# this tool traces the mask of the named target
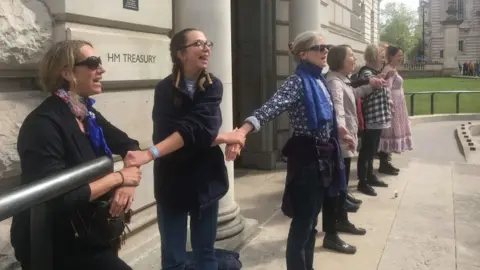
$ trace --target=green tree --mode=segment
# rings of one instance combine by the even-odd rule
[[[381,11],[380,40],[393,45],[399,46],[405,50],[405,56],[409,59],[414,59],[418,52],[421,45],[419,44],[421,37],[421,26],[419,26],[418,13],[414,10],[410,9],[403,3],[398,4],[391,2],[386,4],[384,8]]]

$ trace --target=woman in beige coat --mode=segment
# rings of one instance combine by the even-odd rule
[[[349,76],[354,72],[356,59],[350,46],[346,45],[340,45],[332,48],[329,52],[327,60],[329,67],[329,71],[326,78],[336,111],[337,122],[340,128],[344,129],[346,133],[350,135],[356,144],[358,144],[358,123],[356,101],[357,97],[362,97],[370,93],[372,89],[376,89],[386,84],[385,80],[375,77],[369,79],[364,81],[362,86],[353,89]],[[361,201],[356,199],[347,192],[340,195],[338,207],[337,226],[338,231],[356,234],[365,234],[365,229],[357,228],[349,222],[346,208],[353,208],[357,210]],[[347,186],[349,181],[350,168],[351,158],[357,154],[342,142],[342,154],[344,158]]]

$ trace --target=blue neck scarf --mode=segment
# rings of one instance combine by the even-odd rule
[[[78,96],[73,94],[69,91],[63,89],[59,89],[55,94],[63,100],[69,107],[75,117],[83,122],[89,140],[95,153],[96,157],[107,156],[110,158],[113,156],[105,140],[102,128],[96,123],[96,118],[94,113],[93,106],[96,100],[89,98],[82,98]]]
[[[106,142],[102,128],[96,123],[96,118],[93,112],[93,107],[95,100],[90,98],[86,98],[86,105],[88,113],[85,119],[84,124],[86,124],[86,129],[88,133],[88,136],[95,153],[97,157],[107,156],[111,159],[113,155]]]
[[[327,123],[333,121],[333,109],[328,97],[325,94],[316,80],[321,80],[325,87],[327,87],[327,83],[322,73],[322,68],[307,61],[303,61],[297,65],[296,74],[301,77],[304,88],[304,102],[306,109],[306,113],[309,129],[314,130],[319,130]]]

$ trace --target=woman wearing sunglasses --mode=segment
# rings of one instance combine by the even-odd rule
[[[343,161],[339,144],[339,139],[354,147],[351,137],[337,129],[334,107],[322,71],[327,63],[328,50],[323,36],[316,32],[307,31],[297,36],[290,46],[290,50],[298,64],[295,73],[288,78],[269,101],[253,112],[252,116],[247,118],[244,124],[237,132],[246,135],[251,132],[256,132],[264,125],[279,116],[283,111],[288,111],[290,122],[293,128],[293,135],[286,144],[282,152],[287,159],[287,176],[282,208],[283,213],[292,218],[287,242],[286,257],[287,270],[312,270],[315,245],[317,218],[324,202],[330,198],[334,198],[338,196],[340,190],[345,189],[345,178]],[[327,240],[340,244],[345,244],[338,236],[335,230],[335,218],[328,228],[324,228]],[[240,153],[241,145],[230,145],[227,149],[227,160],[233,159]]]
[[[154,160],[155,195],[157,202],[158,221],[161,237],[162,269],[177,270],[186,269],[187,216],[190,215],[190,224],[191,242],[197,270],[218,270],[218,263],[215,256],[214,245],[216,237],[219,200],[228,192],[228,178],[223,153],[218,145],[224,143],[238,143],[243,145],[245,138],[243,134],[232,132],[219,134],[222,118],[220,109],[223,93],[222,81],[206,71],[213,43],[207,40],[201,31],[189,28],[176,33],[171,39],[170,50],[173,67],[173,72],[156,86],[153,113],[154,130],[153,139],[155,145],[144,151],[130,152],[125,159],[126,164],[138,166]]]
[[[21,181],[22,185],[31,183],[46,177],[102,156],[112,158],[112,154],[125,156],[127,151],[139,149],[138,143],[110,123],[93,107],[94,100],[89,97],[102,92],[101,78],[104,70],[90,43],[78,40],[70,40],[57,43],[46,53],[40,64],[40,81],[45,91],[52,94],[27,116],[19,132],[17,147],[22,168]],[[129,209],[132,202],[135,188],[140,182],[141,174],[138,167],[129,167],[109,174],[77,189],[53,199],[48,205],[52,221],[53,269],[79,269],[125,270],[131,268],[117,256],[117,252],[120,246],[124,224],[128,219],[125,214]],[[30,223],[36,222],[30,219],[30,211],[28,210],[12,217],[11,238],[16,257],[24,270],[31,269],[32,263],[30,259]]]

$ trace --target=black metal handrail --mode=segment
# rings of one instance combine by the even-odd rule
[[[405,96],[409,96],[410,98],[410,112],[411,116],[414,116],[415,114],[414,106],[415,102],[415,96],[420,95],[430,95],[430,114],[434,114],[435,112],[435,95],[442,95],[455,94],[456,96],[456,113],[460,113],[460,95],[463,94],[480,94],[480,91],[460,90],[456,90],[452,91],[433,91],[411,92],[405,92]]]
[[[94,180],[102,177],[111,172],[113,168],[113,161],[107,157],[101,157],[55,174],[29,184],[21,186],[0,196],[0,222],[23,211],[30,209],[30,242],[31,264],[32,269],[39,270],[52,270],[52,234],[51,213],[48,209],[47,204],[48,201],[71,191]]]

